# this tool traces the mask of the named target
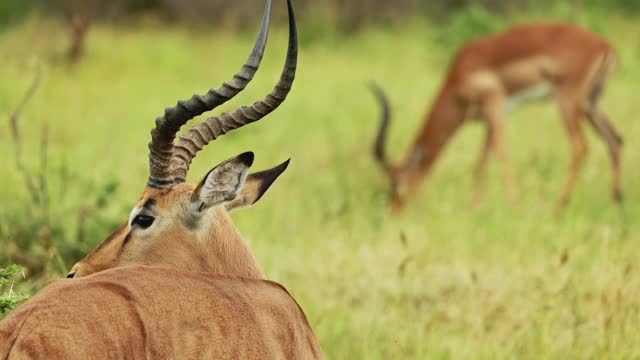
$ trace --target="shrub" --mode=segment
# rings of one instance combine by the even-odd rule
[[[24,278],[24,272],[22,267],[17,265],[12,265],[5,268],[0,268],[0,317],[4,317],[7,313],[15,308],[23,301],[29,298],[29,296],[14,291],[14,280],[17,274],[21,274]]]

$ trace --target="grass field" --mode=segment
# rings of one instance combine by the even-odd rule
[[[640,357],[640,269],[639,264],[640,169],[637,85],[640,80],[640,29],[634,19],[612,19],[605,22],[605,34],[620,51],[621,63],[607,90],[603,106],[627,142],[623,153],[625,202],[621,208],[610,202],[610,171],[604,145],[589,132],[590,153],[568,209],[558,216],[552,210],[568,167],[568,143],[554,103],[527,106],[509,114],[507,140],[519,187],[518,204],[509,208],[497,166],[492,161],[485,204],[477,209],[471,206],[471,172],[481,144],[483,128],[474,122],[464,127],[437,164],[431,177],[402,217],[390,218],[385,208],[385,181],[369,154],[379,109],[364,84],[374,78],[388,90],[396,111],[388,150],[395,157],[401,156],[415,133],[441,80],[451,49],[433,44],[435,28],[412,26],[391,33],[373,30],[353,38],[302,47],[297,78],[288,101],[266,120],[225,136],[198,155],[188,178],[194,182],[220,161],[250,149],[256,153],[255,169],[268,168],[290,157],[292,166],[256,207],[232,215],[269,277],[285,285],[303,306],[329,359],[475,358],[602,358],[627,359]],[[147,144],[153,121],[163,108],[228,79],[248,55],[253,37],[182,29],[97,27],[91,35],[87,59],[73,69],[51,60],[65,37],[55,25],[40,26],[32,22],[0,36],[0,146],[3,174],[0,180],[0,246],[3,261],[25,263],[31,256],[47,263],[39,278],[28,277],[21,287],[33,292],[49,277],[60,276],[125,218],[147,179]],[[6,119],[34,76],[34,53],[43,65],[43,82],[22,116],[28,165],[37,168],[41,125],[47,121],[50,131],[50,158],[47,175],[52,193],[48,216],[56,230],[47,235],[31,220],[42,216],[37,205],[31,203],[16,169]],[[263,64],[251,86],[224,109],[247,104],[268,92],[277,79],[285,55],[286,33],[273,30]],[[101,189],[108,199],[96,199],[88,220],[79,215],[87,198],[96,198],[93,189]]]

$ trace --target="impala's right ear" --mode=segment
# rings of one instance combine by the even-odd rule
[[[249,207],[259,200],[275,181],[287,168],[290,160],[288,160],[283,163],[273,168],[248,175],[244,186],[236,198],[225,204],[226,209],[229,211],[240,208]]]
[[[241,191],[246,179],[249,167],[252,165],[254,158],[253,152],[247,152],[225,161],[212,169],[198,185],[194,190],[191,196],[191,203],[193,208],[197,211],[199,211],[234,200]]]

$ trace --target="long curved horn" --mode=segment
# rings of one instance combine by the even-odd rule
[[[179,142],[175,146],[175,151],[173,155],[173,164],[175,171],[174,182],[179,183],[185,181],[188,170],[193,159],[200,150],[210,142],[230,131],[259,120],[276,109],[285,99],[290,90],[295,77],[297,62],[297,32],[295,18],[291,0],[287,0],[289,24],[289,39],[286,60],[280,79],[271,93],[267,95],[265,99],[255,102],[249,107],[244,106],[230,113],[224,113],[219,116],[209,118],[201,123],[191,127],[187,133],[180,136]]]
[[[271,7],[271,0],[267,0],[260,30],[251,53],[239,72],[235,74],[232,80],[223,83],[219,89],[211,89],[204,95],[194,95],[188,101],[179,101],[175,107],[166,108],[164,115],[156,119],[156,126],[151,132],[152,139],[148,146],[149,150],[149,164],[150,170],[148,185],[152,187],[161,188],[173,185],[174,181],[174,171],[171,160],[173,155],[175,135],[186,122],[203,113],[214,109],[232,98],[243,90],[252,79],[259,67],[265,48],[267,40]]]
[[[390,102],[382,89],[377,84],[372,82],[369,87],[380,104],[382,112],[381,114],[379,127],[373,147],[373,154],[375,159],[380,163],[384,170],[388,172],[391,169],[386,155],[386,139],[391,116]]]

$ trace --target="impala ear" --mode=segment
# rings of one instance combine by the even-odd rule
[[[247,152],[225,161],[212,169],[197,186],[192,193],[191,200],[191,204],[195,210],[199,211],[234,200],[238,195],[243,187],[249,167],[252,165],[254,158],[253,152]]]
[[[249,207],[258,201],[282,173],[287,169],[290,159],[273,168],[266,170],[250,174],[247,178],[244,186],[236,198],[226,204],[226,209],[229,211],[240,208]]]

